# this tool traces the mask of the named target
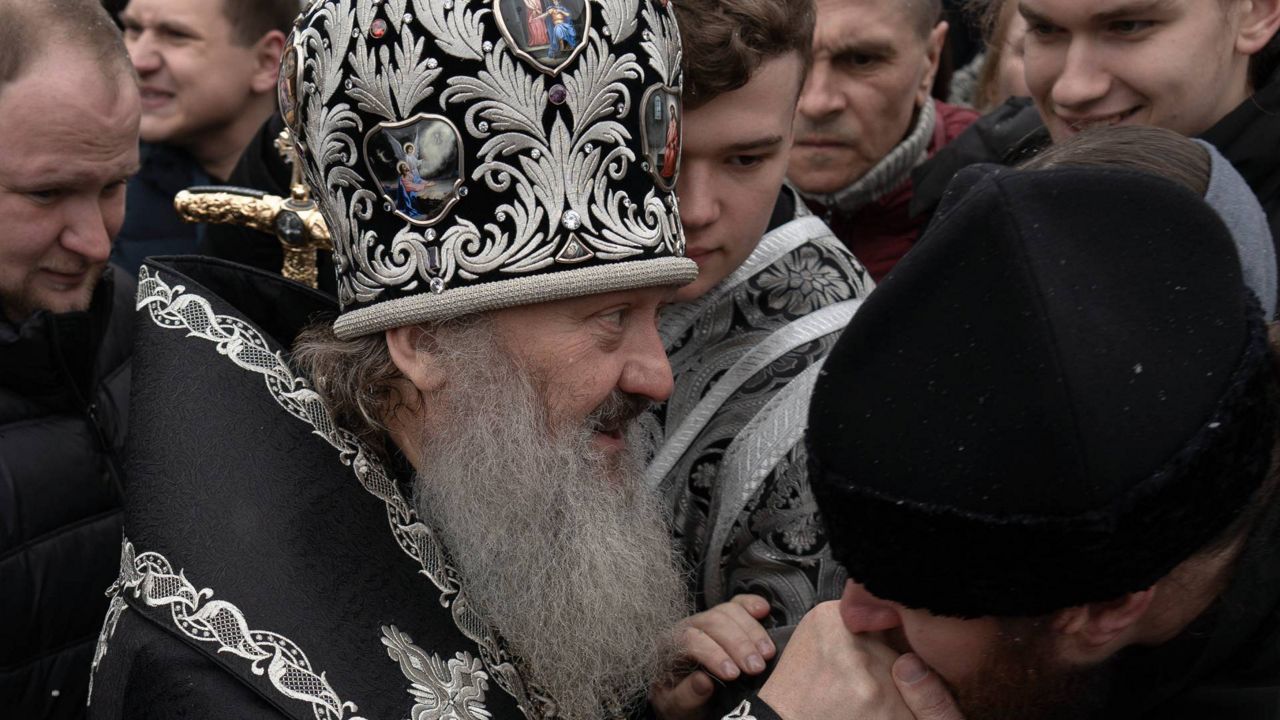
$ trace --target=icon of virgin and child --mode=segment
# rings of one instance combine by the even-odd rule
[[[380,182],[384,196],[393,203],[396,211],[412,221],[432,222],[445,210],[457,189],[461,174],[460,161],[460,140],[453,126],[444,120],[422,119],[402,127],[380,127],[370,138],[368,155],[372,173]]]

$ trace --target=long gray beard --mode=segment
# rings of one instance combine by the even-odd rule
[[[682,576],[673,557],[672,541],[655,498],[643,487],[642,460],[647,455],[631,442],[623,456],[611,458],[594,446],[591,426],[564,428],[549,418],[538,382],[511,357],[485,325],[457,331],[432,350],[445,365],[449,377],[437,418],[447,418],[440,428],[426,428],[416,486],[418,511],[441,533],[462,573],[469,598],[500,633],[529,679],[553,699],[562,718],[592,720],[621,711],[668,671],[674,659],[674,628],[689,612]],[[618,412],[616,397],[602,413]]]

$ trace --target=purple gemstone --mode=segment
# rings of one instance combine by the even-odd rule
[[[564,103],[567,99],[568,93],[566,88],[560,84],[556,84],[549,89],[549,99],[553,104],[560,105]]]

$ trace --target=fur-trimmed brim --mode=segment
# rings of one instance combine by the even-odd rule
[[[517,278],[450,289],[438,294],[425,293],[383,302],[343,314],[335,321],[334,332],[341,339],[349,339],[396,327],[447,320],[465,315],[512,307],[605,293],[661,286],[683,286],[695,280],[699,271],[694,261],[679,256],[622,262]]]

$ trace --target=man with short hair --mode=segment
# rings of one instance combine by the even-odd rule
[[[523,3],[392,3],[334,0],[309,7],[288,44],[281,101],[334,242],[338,301],[282,278],[207,258],[154,258],[140,273],[138,349],[149,359],[136,378],[126,543],[94,678],[92,718],[177,717],[560,718],[582,720],[621,716],[668,667],[676,623],[689,612],[658,502],[642,483],[643,449],[630,430],[635,417],[670,393],[672,377],[657,329],[658,308],[698,273],[685,252],[674,195],[650,160],[666,142],[647,133],[652,107],[643,98],[680,85],[679,38],[672,10],[657,1],[632,6],[564,1],[578,43],[555,60],[520,38]],[[412,155],[422,182],[402,191],[397,167]]]
[[[830,356],[810,410],[811,483],[832,534],[833,550],[852,576],[841,601],[817,608],[798,628],[759,699],[788,720],[831,716],[822,709],[853,689],[903,690],[917,718],[1274,718],[1280,705],[1280,576],[1274,558],[1280,546],[1280,365],[1259,300],[1245,283],[1232,232],[1205,199],[1172,181],[1130,169],[1064,166],[1013,172],[986,165],[963,170],[918,247],[866,303]],[[756,718],[773,715],[762,703],[750,700]]]
[[[804,404],[819,364],[860,301],[874,285],[862,266],[784,182],[794,130],[795,107],[809,61],[814,18],[812,1],[785,4],[770,0],[688,0],[675,4],[684,52],[683,122],[678,193],[689,257],[698,263],[699,275],[663,313],[661,329],[670,354],[675,384],[671,399],[648,419],[658,445],[647,479],[660,491],[673,517],[675,535],[691,572],[691,588],[699,611],[726,604],[711,616],[694,616],[686,638],[690,654],[723,681],[759,673],[772,655],[771,644],[762,649],[743,634],[717,638],[714,620],[724,610],[751,626],[756,640],[768,642],[751,613],[771,627],[794,625],[817,602],[838,597],[845,574],[831,558],[807,484],[797,402]],[[671,694],[654,697],[662,709],[696,703],[712,691],[712,678],[694,672]],[[774,451],[766,460],[759,450],[766,445]],[[726,653],[706,642],[715,637]]]
[[[1017,8],[1030,27],[1025,39],[1024,71],[1033,102],[1015,99],[993,112],[913,175],[919,192],[913,203],[913,212],[929,214],[957,169],[976,162],[1014,163],[1051,142],[1059,142],[1091,124],[1147,124],[1169,129],[1210,142],[1240,171],[1266,210],[1274,237],[1280,240],[1280,124],[1280,0],[1173,0],[1149,6],[1122,0],[1021,0]]]
[[[913,168],[936,153],[977,118],[977,113],[932,99],[931,92],[947,31],[939,0],[817,0],[818,19],[813,40],[814,62],[800,98],[798,124],[788,175],[814,211],[821,215],[878,282],[911,247],[924,222],[907,212],[913,190],[910,174]]]
[[[117,27],[96,0],[52,0],[40,3],[0,0],[0,183],[0,364],[0,588],[0,706],[9,717],[81,718],[94,644],[107,604],[101,592],[111,580],[121,523],[122,458],[129,391],[133,282],[106,262],[124,214],[126,180],[138,167],[139,94]]]
[[[194,253],[203,236],[204,226],[183,223],[172,206],[175,193],[192,186],[224,183],[260,128],[276,110],[276,81],[286,35],[299,9],[298,0],[131,0],[121,14],[126,44],[141,81],[143,105],[142,134],[143,171],[130,183],[131,209],[112,257],[114,262],[133,274],[147,255]]]

